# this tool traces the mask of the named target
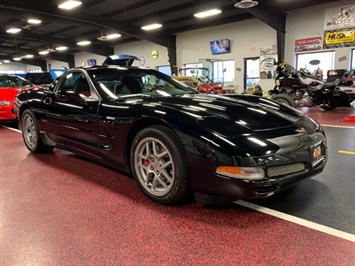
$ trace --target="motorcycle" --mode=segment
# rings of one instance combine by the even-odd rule
[[[295,107],[316,107],[318,106],[325,110],[332,110],[338,107],[351,107],[350,103],[353,99],[348,97],[346,93],[339,88],[340,79],[333,82],[322,82],[322,75],[311,73],[305,69],[301,69],[298,71],[290,65],[286,63],[280,63],[276,70],[275,86],[269,93],[274,100],[283,101],[283,95],[287,95],[291,97],[293,101],[291,104],[285,101],[285,103]]]
[[[350,71],[346,71],[341,78],[341,80],[339,86],[341,90],[345,91],[348,97],[352,99],[352,101],[355,100],[355,70],[348,70]]]

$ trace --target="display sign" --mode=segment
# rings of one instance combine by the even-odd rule
[[[152,53],[152,57],[153,59],[157,59],[159,57],[159,53],[158,50],[153,50]]]
[[[325,11],[325,20],[324,29],[327,30],[339,29],[342,28],[355,27],[355,4],[348,4],[350,5],[345,5],[333,8],[327,9]]]
[[[334,48],[348,47],[355,46],[355,29],[353,28],[351,29],[342,29],[329,31],[325,31],[324,34],[324,44],[323,48],[325,49]]]
[[[295,40],[295,52],[311,51],[316,50],[320,50],[322,47],[322,37],[313,37],[315,38],[311,38],[301,39]]]

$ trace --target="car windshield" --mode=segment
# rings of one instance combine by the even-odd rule
[[[198,93],[198,92],[184,84],[158,71],[149,69],[131,68],[126,69],[124,68],[119,69],[119,68],[95,68],[88,71],[91,78],[102,98],[107,100],[114,99],[123,99],[135,97],[149,97],[164,96],[168,97],[176,95],[191,94]]]
[[[1,76],[0,79],[0,88],[8,88],[15,87],[34,86],[32,83],[25,79],[15,76]]]

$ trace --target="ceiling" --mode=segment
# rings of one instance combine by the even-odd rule
[[[143,40],[147,40],[165,46],[175,48],[175,36],[182,32],[249,19],[257,17],[277,30],[283,31],[285,23],[280,23],[287,12],[297,9],[337,1],[333,0],[259,0],[259,6],[247,9],[234,8],[234,4],[240,0],[180,0],[176,1],[168,0],[82,0],[82,5],[70,11],[61,10],[57,6],[64,0],[0,0],[0,60],[11,59],[15,55],[22,55],[31,54],[36,55],[31,59],[23,59],[21,63],[37,65],[43,65],[46,59],[50,59],[68,62],[69,66],[74,63],[73,54],[84,51],[105,56],[113,54],[113,47],[121,44]],[[218,8],[222,10],[221,14],[208,18],[198,19],[193,16],[194,13],[212,8]],[[142,31],[141,26],[157,22],[163,24],[162,28],[152,31]],[[56,51],[42,56],[37,53],[41,50],[52,49],[60,46],[68,46],[67,50],[60,52]],[[121,37],[115,40],[107,41],[101,41],[96,38],[112,33],[121,33]],[[14,25],[22,28],[22,31],[15,35],[5,32],[9,27]],[[38,25],[31,25],[27,23],[27,18],[36,18],[43,21]],[[87,39],[91,41],[90,46],[78,46],[76,42]]]

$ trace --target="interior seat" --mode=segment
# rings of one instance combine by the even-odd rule
[[[90,97],[91,96],[90,87],[86,79],[84,78],[80,78],[76,80],[74,84],[74,91],[78,93],[83,96],[88,97]]]

